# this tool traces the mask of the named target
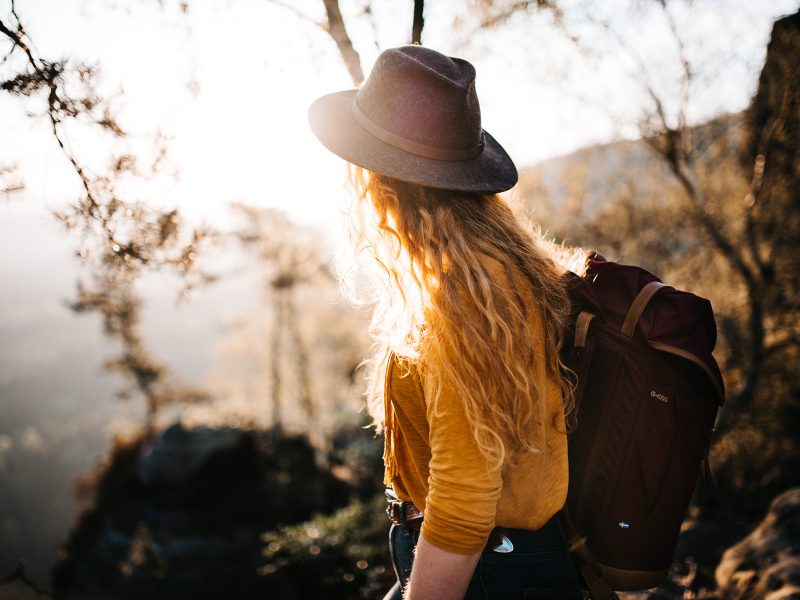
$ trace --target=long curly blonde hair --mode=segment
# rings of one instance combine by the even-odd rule
[[[500,465],[524,452],[540,452],[544,443],[544,383],[537,381],[530,361],[545,360],[547,373],[561,383],[566,412],[572,409],[571,377],[559,357],[570,307],[562,277],[564,259],[569,253],[546,241],[536,229],[526,226],[499,195],[484,195],[423,187],[351,166],[351,182],[356,193],[350,222],[357,257],[366,254],[374,267],[370,289],[360,268],[356,294],[349,287],[349,295],[363,298],[365,288],[373,292],[369,300],[374,310],[370,331],[378,349],[369,364],[367,406],[380,432],[384,416],[384,370],[391,351],[423,368],[442,370],[431,373],[440,383],[444,372],[461,397],[478,447],[488,460]],[[508,285],[494,285],[486,264],[493,260],[506,268]],[[529,341],[542,332],[534,330],[537,322],[544,324],[544,356],[531,356]],[[536,306],[521,302],[525,279],[533,288]],[[529,310],[539,310],[539,319],[530,319]]]

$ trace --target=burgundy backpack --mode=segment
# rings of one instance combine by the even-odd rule
[[[725,399],[721,374],[712,354],[716,339],[716,327],[710,301],[662,284],[658,278],[641,268],[608,262],[593,254],[585,278],[569,274],[569,287],[574,313],[574,328],[565,348],[565,361],[577,375],[575,428],[569,439],[569,490],[567,504],[562,515],[566,534],[576,563],[594,600],[616,597],[612,590],[649,589],[663,582],[672,563],[673,551],[707,450],[718,409]]]

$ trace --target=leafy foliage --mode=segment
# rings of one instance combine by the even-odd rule
[[[330,515],[318,515],[310,521],[266,533],[262,536],[265,546],[263,552],[267,562],[259,570],[280,592],[280,598],[324,598],[363,599],[379,597],[394,583],[394,572],[386,566],[390,564],[387,541],[389,524],[384,516],[385,500],[381,494],[367,502],[357,501]]]

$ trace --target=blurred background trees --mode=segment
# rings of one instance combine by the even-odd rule
[[[592,148],[536,167],[522,176],[519,192],[556,237],[599,250],[609,259],[642,264],[669,283],[711,299],[717,317],[719,342],[717,354],[726,380],[727,401],[720,414],[710,459],[726,502],[722,508],[703,502],[704,517],[690,521],[680,554],[694,566],[681,572],[692,593],[723,583],[731,597],[765,597],[760,568],[782,561],[776,544],[757,556],[720,571],[715,582],[713,571],[725,547],[739,538],[765,510],[770,501],[783,491],[800,485],[800,388],[797,326],[800,322],[798,303],[800,240],[798,191],[800,183],[798,77],[800,70],[800,13],[776,21],[753,104],[745,111],[690,127],[686,115],[694,69],[684,54],[680,38],[676,42],[682,66],[681,99],[675,104],[651,87],[647,73],[640,73],[652,106],[641,122],[642,140]],[[773,574],[775,589],[785,589],[799,572],[783,563]],[[735,581],[746,568],[755,569],[740,586]],[[796,554],[799,540],[790,536],[791,552]],[[786,501],[787,514],[796,514],[797,506]],[[665,107],[678,106],[672,115]]]
[[[287,416],[293,421],[291,429],[306,432],[317,446],[327,449],[335,428],[343,424],[341,414],[332,414],[332,408],[351,405],[344,397],[335,398],[343,389],[347,395],[358,396],[355,373],[361,360],[366,340],[366,323],[356,317],[342,302],[331,270],[329,253],[321,242],[318,231],[314,228],[293,223],[280,210],[259,208],[236,203],[232,207],[240,215],[242,225],[234,233],[246,249],[254,254],[264,269],[264,298],[270,309],[269,331],[263,333],[269,341],[270,388],[270,425],[282,431]],[[352,419],[346,415],[345,423]]]
[[[797,104],[798,51],[797,14],[776,22],[756,96],[749,110],[695,126],[687,125],[688,96],[678,101],[676,114],[667,114],[668,99],[661,97],[642,76],[653,106],[642,121],[642,142],[622,142],[587,150],[550,165],[543,165],[523,176],[520,191],[555,236],[598,249],[609,258],[642,264],[669,282],[711,299],[716,312],[720,337],[718,353],[726,379],[728,398],[720,419],[715,454],[723,481],[732,486],[738,507],[754,517],[777,492],[799,482],[792,457],[800,455],[796,446],[800,423],[797,419],[797,325],[800,321],[797,299],[799,250],[798,205],[796,191],[800,166],[796,128],[800,120]],[[683,58],[682,93],[691,89],[693,67]],[[612,166],[625,164],[624,171]]]
[[[158,209],[152,201],[131,196],[125,192],[130,180],[157,178],[166,160],[165,139],[156,131],[150,144],[143,148],[127,143],[127,134],[115,115],[114,97],[106,97],[97,91],[98,73],[92,66],[65,59],[51,60],[37,55],[34,44],[11,1],[9,23],[0,22],[0,33],[11,46],[3,61],[5,69],[0,90],[12,96],[30,99],[29,117],[47,121],[52,137],[83,188],[77,198],[53,215],[69,230],[73,230],[81,237],[75,253],[90,274],[91,283],[79,282],[71,308],[77,312],[97,312],[102,316],[105,335],[122,343],[121,356],[106,361],[106,368],[125,377],[131,384],[118,395],[125,399],[135,394],[141,395],[146,405],[145,428],[152,432],[159,409],[168,404],[190,402],[206,399],[204,392],[188,387],[164,386],[166,368],[151,357],[138,331],[140,300],[135,289],[143,270],[173,270],[184,282],[182,293],[187,295],[198,284],[207,282],[212,278],[196,268],[198,253],[206,246],[211,232],[201,229],[185,232],[177,209]],[[68,131],[77,127],[95,130],[109,146],[104,165],[92,164],[72,149],[68,141]],[[7,193],[23,184],[18,182],[5,185]]]
[[[56,533],[63,544],[51,581],[58,597],[85,597],[91,588],[104,597],[200,597],[211,592],[203,573],[226,586],[228,597],[374,597],[392,577],[385,552],[385,523],[379,513],[380,441],[364,429],[357,364],[367,352],[365,317],[342,302],[330,270],[331,241],[319,230],[274,207],[285,179],[296,203],[328,202],[335,192],[311,198],[307,188],[324,170],[280,134],[280,116],[271,119],[257,152],[276,146],[306,166],[300,179],[263,159],[257,169],[272,198],[212,199],[228,208],[214,228],[191,218],[191,207],[171,201],[164,185],[182,177],[173,160],[173,138],[153,122],[142,133],[126,122],[126,93],[108,86],[98,65],[62,57],[25,26],[25,8],[11,1],[0,17],[0,98],[13,100],[35,122],[43,124],[78,186],[76,196],[50,210],[68,232],[82,274],[67,308],[95,315],[116,351],[101,364],[126,382],[112,397],[141,400],[141,421],[127,437],[119,435],[101,464],[78,480],[85,510],[70,535]],[[518,105],[525,84],[555,84],[563,104],[576,106],[575,129],[590,120],[607,122],[610,141],[523,168],[516,194],[553,238],[598,250],[609,259],[643,265],[667,282],[712,299],[719,326],[718,354],[728,390],[711,462],[729,505],[715,509],[702,496],[689,516],[672,583],[651,597],[702,597],[720,589],[761,598],[764,576],[735,574],[756,567],[731,555],[713,579],[723,551],[756,526],[772,499],[800,482],[800,395],[798,337],[800,127],[798,13],[775,22],[765,64],[742,71],[761,74],[757,87],[742,75],[738,86],[756,92],[746,112],[713,109],[715,72],[733,71],[738,57],[704,50],[710,35],[691,20],[708,2],[654,1],[629,3],[619,10],[581,2],[461,0],[445,3],[318,0],[294,3],[270,0],[272,18],[300,34],[302,50],[263,59],[288,64],[307,59],[330,68],[332,54],[343,72],[341,87],[360,84],[379,48],[427,39],[442,50],[489,62],[478,69],[485,115],[496,106],[519,112],[506,130],[514,157],[539,140],[513,137],[528,121],[539,123],[539,105]],[[29,425],[22,433],[0,430],[0,507],[6,516],[0,525],[4,573],[29,549],[19,531],[35,530],[33,511],[48,513],[41,485],[22,484],[50,456],[39,430]],[[179,377],[178,366],[195,358],[205,320],[232,311],[211,376]],[[20,149],[0,156],[0,195],[17,204],[30,191]],[[191,317],[174,345],[153,333],[155,310],[171,304]],[[786,532],[797,505],[789,493],[778,500],[764,526]],[[231,98],[256,97],[257,73],[229,81]],[[593,69],[603,73],[608,89],[579,92],[574,79]],[[193,2],[180,2],[175,9],[191,46]],[[205,114],[196,126],[208,129],[237,116],[233,102],[225,114]],[[654,58],[637,29],[660,31],[657,47],[669,49]],[[41,547],[31,571],[42,581],[49,562]],[[790,569],[769,575],[776,591],[794,576]],[[204,92],[194,72],[185,83],[193,98]],[[52,484],[63,494],[71,494],[66,475]],[[252,149],[226,148],[244,161]],[[113,8],[123,13],[150,10],[144,6]],[[219,172],[223,184],[234,188],[236,182]],[[778,560],[771,549],[758,560]],[[195,576],[186,565],[205,564]],[[255,39],[247,54],[263,51]],[[270,97],[283,92],[271,82]],[[720,12],[738,10],[715,3]]]

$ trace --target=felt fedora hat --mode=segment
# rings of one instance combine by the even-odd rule
[[[448,57],[431,49],[419,46],[403,46],[384,51],[379,56],[368,78],[360,88],[333,93],[317,99],[309,109],[310,126],[317,137],[329,150],[348,161],[374,172],[430,187],[482,193],[501,192],[514,186],[518,177],[514,163],[496,140],[482,129],[480,109],[475,87],[475,68],[466,60]]]

